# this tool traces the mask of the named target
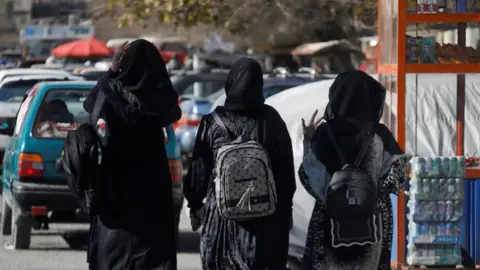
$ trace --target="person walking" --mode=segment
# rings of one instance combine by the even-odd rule
[[[225,106],[216,108],[214,112],[203,117],[199,126],[191,165],[184,183],[184,193],[190,209],[193,230],[197,230],[202,224],[200,251],[202,268],[206,270],[281,270],[286,268],[288,252],[289,234],[292,224],[292,199],[296,188],[291,139],[284,122],[275,109],[264,104],[263,87],[263,74],[260,66],[255,60],[248,58],[240,58],[233,65],[225,83],[226,99]]]
[[[102,141],[106,142],[101,154],[102,177],[100,193],[96,194],[102,202],[102,210],[91,221],[88,252],[88,262],[91,270],[175,270],[177,266],[171,179],[164,141],[163,128],[178,120],[181,116],[181,111],[178,105],[178,95],[174,90],[165,66],[159,53],[153,44],[145,40],[139,39],[129,44],[125,43],[116,51],[111,68],[107,76],[99,80],[96,86],[84,102],[84,107],[87,112],[92,113],[98,92],[104,92],[105,102],[100,116],[106,123],[106,134]]]
[[[362,71],[354,70],[339,75],[329,89],[329,101],[322,119],[316,120],[317,109],[308,124],[302,119],[304,131],[304,158],[299,170],[300,179],[305,188],[316,200],[308,230],[306,246],[303,261],[305,270],[355,270],[390,269],[393,226],[391,194],[399,194],[403,187],[406,176],[407,159],[387,127],[379,123],[383,113],[386,91],[381,84]]]

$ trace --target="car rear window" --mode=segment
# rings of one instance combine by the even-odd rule
[[[26,93],[33,85],[30,87],[4,87],[0,88],[0,102],[22,102],[23,98]]]
[[[3,86],[6,87],[12,88],[15,87],[15,88],[20,87],[25,87],[30,88],[34,86],[36,84],[40,82],[57,81],[64,81],[69,79],[67,78],[63,78],[57,77],[59,78],[49,78],[35,79],[17,80],[9,82],[4,83]]]
[[[188,52],[188,49],[186,45],[181,43],[176,42],[172,42],[170,43],[166,43],[162,44],[161,49],[161,51],[168,51],[185,53]]]
[[[87,89],[52,89],[47,92],[44,98],[37,113],[33,131],[34,137],[44,139],[48,138],[57,139],[62,139],[66,137],[68,131],[76,129],[80,125],[88,120],[89,114],[83,109],[83,103],[89,92]]]

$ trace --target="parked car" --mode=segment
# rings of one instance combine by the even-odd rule
[[[68,72],[63,70],[41,69],[21,68],[15,68],[17,69],[0,70],[0,82],[1,82],[7,78],[16,76],[35,75],[58,75],[67,77],[72,75]]]
[[[207,99],[193,96],[184,95],[180,97],[181,101],[180,105],[182,112],[182,116],[180,120],[174,124],[177,126],[175,130],[176,135],[179,146],[183,164],[184,174],[188,168],[195,141],[196,134],[198,126],[202,117],[210,112],[211,104]]]
[[[97,68],[93,67],[84,67],[82,68],[77,69],[79,70],[75,70],[72,72],[75,76],[79,76],[85,79],[86,80],[95,81],[102,77],[103,76],[108,72],[108,67],[107,70],[101,70]]]
[[[198,97],[206,97],[221,88],[224,87],[228,72],[223,70],[215,70],[211,71],[183,71],[174,73],[171,79],[173,86],[180,96],[184,95],[188,95]]]
[[[304,76],[286,75],[276,74],[266,74],[264,77],[264,97],[267,98],[285,90],[294,87],[315,81],[320,80],[325,78],[321,77],[312,77]],[[211,112],[218,106],[224,106],[226,96],[224,87],[223,88],[208,96],[207,99],[212,103]]]
[[[61,154],[64,139],[68,131],[73,129],[88,119],[88,113],[83,110],[83,102],[90,90],[95,86],[95,82],[46,82],[35,85],[25,96],[15,119],[3,119],[0,123],[0,134],[12,137],[5,153],[2,177],[3,193],[2,215],[0,221],[1,234],[12,236],[12,244],[15,249],[29,249],[32,229],[48,229],[48,223],[65,222],[86,222],[85,215],[80,211],[79,207],[67,185],[65,175],[56,171],[55,163]],[[165,140],[173,184],[173,193],[176,219],[179,221],[183,200],[180,155],[172,125],[165,129]]]
[[[70,81],[83,81],[84,79],[83,77],[71,75],[56,74],[54,71],[53,74],[33,74],[10,76],[4,78],[0,83],[0,88],[15,88],[26,87],[30,88],[37,83],[43,81],[63,81],[61,80]]]
[[[228,72],[223,70],[215,70],[213,71],[185,71],[175,72],[171,79],[174,88],[179,94],[180,98],[179,102],[182,109],[182,119],[175,124],[175,129],[177,138],[180,146],[180,150],[185,168],[188,168],[188,165],[196,131],[201,118],[204,114],[208,113],[211,105],[209,101],[204,98],[213,93],[224,86]]]
[[[74,80],[83,80],[83,78],[74,76],[63,76],[54,74],[50,75],[42,74],[44,75],[38,75],[14,76],[6,78],[0,83],[0,119],[14,119],[16,115],[24,96],[28,89],[32,88],[36,83],[43,81],[51,81]],[[10,136],[0,135],[0,158],[3,159],[4,153],[10,139]],[[0,185],[0,194],[2,189]]]
[[[172,57],[172,56],[176,56],[181,64],[183,65],[188,55],[189,50],[187,40],[183,38],[177,37],[161,37],[149,36],[145,36],[140,38],[142,38],[149,41],[153,43],[159,51],[165,63],[168,63]]]

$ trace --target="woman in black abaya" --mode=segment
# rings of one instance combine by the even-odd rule
[[[329,101],[324,116],[326,122],[315,128],[315,114],[310,123],[304,127],[304,159],[299,171],[300,179],[305,188],[316,200],[309,226],[305,252],[303,261],[306,270],[356,270],[390,269],[390,263],[392,243],[393,224],[391,194],[398,194],[402,190],[406,175],[407,156],[405,156],[387,127],[379,123],[382,116],[386,92],[383,86],[367,74],[361,71],[349,71],[339,75],[331,86],[329,93]],[[325,191],[331,176],[341,169],[340,161],[328,136],[326,128],[327,123],[332,130],[343,153],[348,162],[353,163],[367,134],[371,132],[375,134],[360,167],[371,174],[378,182],[381,188],[378,199],[378,207],[382,215],[383,241],[366,249],[362,256],[350,255],[347,261],[343,258],[336,258],[332,251],[332,247],[326,239],[325,230],[327,226],[325,218]]]
[[[176,270],[176,246],[174,236],[174,218],[172,196],[172,187],[162,129],[180,118],[181,112],[178,106],[178,95],[174,90],[161,57],[154,45],[144,40],[136,40],[129,45],[125,44],[117,51],[111,69],[106,77],[99,80],[96,86],[84,103],[85,111],[92,112],[98,92],[102,91],[107,98],[100,117],[106,121],[105,148],[102,153],[102,165],[105,171],[98,195],[102,201],[104,208],[99,215],[92,218],[88,256],[89,267],[93,270],[149,270],[153,269],[164,270]]]
[[[262,71],[260,65],[255,61],[249,58],[242,58],[234,63],[226,82],[225,88],[227,97],[224,107],[216,107],[215,112],[220,116],[233,137],[243,136],[248,137],[252,134],[258,120],[263,121],[263,144],[269,155],[276,186],[278,198],[277,212],[271,216],[263,218],[240,222],[224,219],[220,214],[216,204],[212,172],[215,165],[215,154],[219,148],[229,142],[227,135],[214,120],[212,114],[203,117],[198,130],[191,166],[184,183],[184,193],[191,212],[192,221],[192,229],[196,230],[199,224],[195,224],[195,220],[204,219],[201,237],[200,251],[203,270],[280,270],[285,269],[288,250],[289,231],[291,226],[292,200],[295,189],[295,179],[293,163],[292,144],[285,124],[275,109],[264,104]]]

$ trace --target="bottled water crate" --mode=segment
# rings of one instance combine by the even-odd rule
[[[454,265],[461,264],[462,259],[460,242],[461,224],[463,212],[465,157],[436,157],[432,158],[414,157],[411,161],[411,176],[409,198],[407,205],[409,212],[407,216],[409,233],[407,237],[408,242],[407,251],[407,264],[412,265],[426,265],[430,266],[441,265]]]

